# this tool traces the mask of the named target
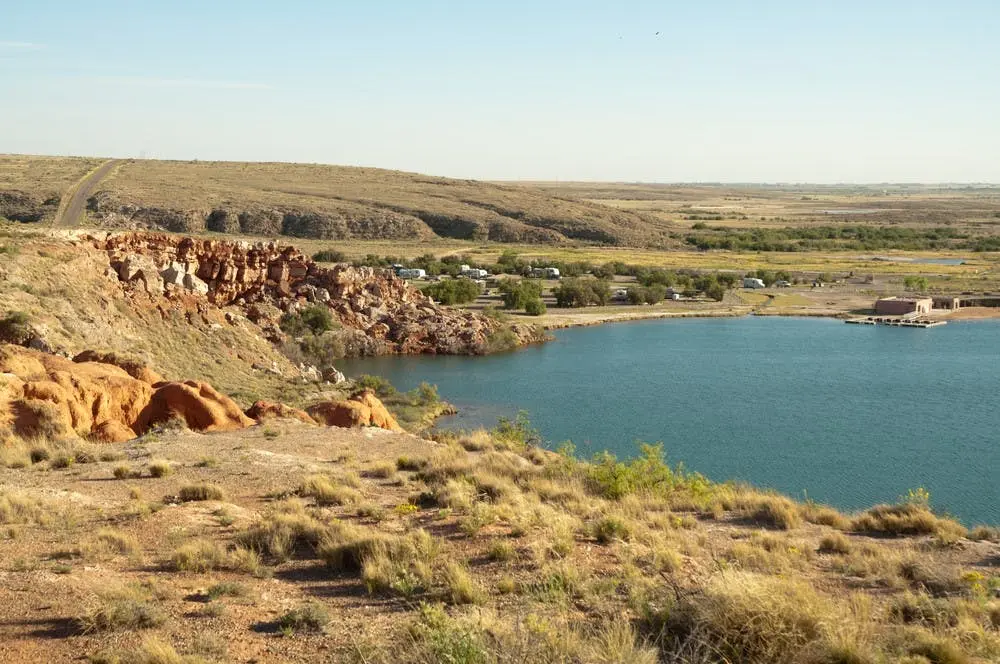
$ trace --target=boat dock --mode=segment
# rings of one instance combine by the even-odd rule
[[[845,322],[849,324],[870,325],[882,325],[899,327],[928,328],[946,325],[946,321],[926,318],[916,313],[911,313],[898,316],[884,315],[874,315],[860,318],[848,319]]]

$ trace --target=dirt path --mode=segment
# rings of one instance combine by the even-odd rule
[[[107,161],[99,167],[84,177],[76,186],[68,203],[60,208],[60,212],[56,216],[54,227],[72,227],[76,226],[84,210],[86,203],[96,186],[121,160],[112,159]]]

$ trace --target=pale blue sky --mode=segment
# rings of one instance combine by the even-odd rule
[[[700,2],[572,1],[438,2],[413,0],[239,2],[3,0],[0,18],[0,152],[212,159],[300,161],[375,166],[470,178],[656,181],[1000,181],[1000,4],[994,0],[908,1],[705,0]]]

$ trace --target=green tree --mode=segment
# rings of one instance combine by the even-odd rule
[[[421,289],[424,294],[445,305],[463,304],[474,301],[481,293],[480,286],[470,279],[451,279],[431,284]]]
[[[604,305],[610,300],[610,292],[607,283],[599,280],[591,279],[566,279],[553,291],[559,307],[582,307],[592,305]]]
[[[523,280],[505,279],[500,284],[500,289],[505,308],[510,309],[524,309],[529,301],[539,299],[542,292],[542,286],[540,282],[533,280]]]

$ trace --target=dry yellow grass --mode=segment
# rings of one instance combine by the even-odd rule
[[[44,641],[55,662],[65,653],[119,656],[142,649],[140,633],[172,646],[178,657],[217,657],[197,648],[195,636],[209,628],[227,642],[232,661],[277,659],[311,662],[322,647],[332,661],[362,660],[380,663],[559,661],[570,662],[739,661],[751,664],[812,662],[897,662],[916,655],[948,653],[978,664],[1000,655],[1000,641],[993,620],[1000,606],[991,593],[1000,572],[993,560],[999,552],[986,528],[951,545],[930,532],[885,538],[856,533],[847,514],[744,486],[708,484],[695,476],[669,474],[651,449],[635,464],[595,466],[481,432],[428,442],[402,434],[333,430],[290,424],[280,438],[270,439],[238,432],[203,435],[175,431],[124,446],[130,457],[138,445],[152,458],[170,457],[175,471],[154,483],[167,495],[187,486],[218,486],[228,496],[226,524],[213,517],[217,507],[196,501],[138,512],[124,482],[106,482],[116,462],[95,460],[75,474],[2,467],[0,480],[7,486],[43,480],[51,492],[8,491],[0,502],[0,513],[17,534],[3,542],[9,553],[0,594],[0,619],[12,610],[17,580],[50,570],[66,582],[49,587],[50,615],[83,616],[84,630]],[[124,589],[104,593],[77,559],[58,556],[80,541],[102,552],[90,561],[120,579]],[[287,496],[316,484],[350,488],[365,495],[365,508]],[[856,515],[855,523],[889,525],[888,515],[924,524],[923,515],[900,508]],[[35,641],[29,630],[11,626],[6,651],[24,655]],[[397,483],[366,470],[383,466],[401,475]],[[96,634],[118,630],[126,640],[109,643]],[[349,451],[357,476],[337,461]],[[209,446],[217,463],[198,466]],[[402,469],[386,464],[404,455],[407,459]],[[212,601],[192,605],[192,594]],[[62,512],[75,503],[72,519]]]

